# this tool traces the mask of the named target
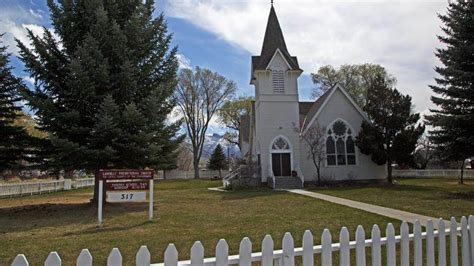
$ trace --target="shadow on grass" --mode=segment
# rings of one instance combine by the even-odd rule
[[[90,224],[96,223],[97,205],[89,202],[83,203],[55,204],[49,203],[0,208],[0,233],[8,233],[28,231],[46,227],[55,227],[66,226],[75,224],[80,225]],[[126,214],[144,212],[148,210],[148,203],[130,203],[128,204],[104,204],[104,213],[108,218],[112,218]]]

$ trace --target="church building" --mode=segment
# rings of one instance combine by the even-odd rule
[[[260,178],[262,183],[267,183],[274,188],[298,188],[303,186],[305,182],[313,182],[317,180],[317,172],[312,159],[308,155],[309,147],[300,136],[300,132],[304,133],[311,128],[317,126],[324,130],[325,156],[321,169],[322,180],[329,181],[384,179],[386,175],[385,165],[376,165],[370,157],[361,153],[355,144],[355,139],[361,128],[361,123],[368,117],[341,86],[337,85],[330,89],[314,102],[299,102],[298,79],[303,71],[300,67],[297,58],[289,53],[284,38],[273,4],[269,15],[261,52],[260,56],[252,56],[251,65],[251,77],[250,82],[255,88],[255,98],[249,115],[243,116],[241,120],[240,139],[242,155],[249,157],[257,164]]]

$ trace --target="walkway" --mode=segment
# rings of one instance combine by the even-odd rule
[[[438,218],[435,218],[418,214],[408,212],[389,208],[346,199],[313,192],[299,189],[293,190],[288,190],[289,192],[306,196],[330,202],[354,208],[362,210],[368,212],[411,223],[415,223],[416,219],[420,222],[422,226],[426,226],[429,219],[433,221],[434,226],[437,230],[438,221],[437,223]],[[447,226],[449,223],[447,220],[446,222]]]

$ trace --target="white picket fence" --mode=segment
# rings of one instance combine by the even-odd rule
[[[0,198],[29,195],[53,192],[80,188],[94,186],[94,178],[82,178],[80,179],[74,179],[76,180],[67,179],[50,181],[34,182],[26,182],[7,184],[0,184]]]
[[[426,169],[422,170],[414,169],[409,169],[405,170],[393,170],[393,177],[411,177],[434,178],[445,177],[448,178],[460,178],[461,173],[460,169]],[[474,178],[474,170],[468,169],[464,169],[464,178],[469,179]]]
[[[400,235],[395,235],[395,228],[391,223],[387,224],[385,237],[381,237],[381,232],[378,226],[374,225],[371,230],[371,238],[366,240],[364,228],[358,225],[355,235],[355,241],[350,241],[350,235],[348,230],[345,226],[340,231],[338,243],[333,243],[334,239],[328,229],[324,230],[321,237],[321,245],[314,245],[314,239],[312,233],[308,230],[303,234],[302,247],[296,248],[292,235],[288,233],[284,234],[281,250],[274,250],[274,243],[271,235],[266,235],[263,240],[261,252],[252,253],[252,244],[249,238],[245,237],[240,243],[238,255],[229,255],[229,246],[223,238],[218,242],[215,251],[215,258],[204,258],[204,248],[201,242],[195,242],[191,249],[189,261],[178,261],[178,252],[174,244],[169,244],[164,254],[164,263],[152,264],[154,266],[174,266],[181,265],[204,266],[217,266],[232,265],[249,266],[254,262],[260,262],[264,266],[276,265],[295,266],[295,257],[301,257],[303,266],[314,266],[319,259],[321,265],[328,266],[333,264],[332,258],[335,253],[339,254],[340,265],[350,265],[351,259],[351,250],[355,250],[355,266],[362,266],[369,263],[373,266],[385,265],[392,266],[398,265],[409,266],[411,256],[415,265],[422,265],[425,259],[428,266],[441,265],[447,265],[447,254],[449,254],[449,264],[468,266],[474,264],[474,216],[469,216],[469,220],[462,216],[459,227],[454,217],[448,222],[441,219],[435,224],[429,219],[424,233],[419,222],[415,221],[413,232],[409,234],[409,225],[405,222],[401,223]],[[137,266],[150,266],[151,256],[147,246],[141,246],[136,255],[135,261]],[[122,266],[122,256],[118,248],[113,248],[107,259],[107,266]],[[76,266],[92,266],[93,258],[89,250],[84,249],[77,258]],[[45,266],[61,266],[61,258],[57,252],[51,252],[44,263]],[[24,266],[29,265],[25,255],[20,254],[13,261],[12,266]],[[386,261],[382,261],[382,248],[386,249]],[[458,237],[460,237],[461,248],[460,257],[458,254]],[[371,249],[370,258],[366,254],[366,248]],[[446,250],[446,237],[449,241],[449,251]],[[400,256],[396,256],[397,244],[400,251]],[[434,249],[438,250],[436,258]]]

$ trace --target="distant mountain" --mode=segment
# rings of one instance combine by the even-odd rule
[[[202,157],[205,158],[209,158],[212,153],[217,145],[219,144],[222,146],[226,156],[230,155],[232,157],[240,157],[240,151],[237,145],[228,143],[223,137],[223,135],[216,133],[212,133],[214,134],[208,134],[206,135],[204,144]]]

